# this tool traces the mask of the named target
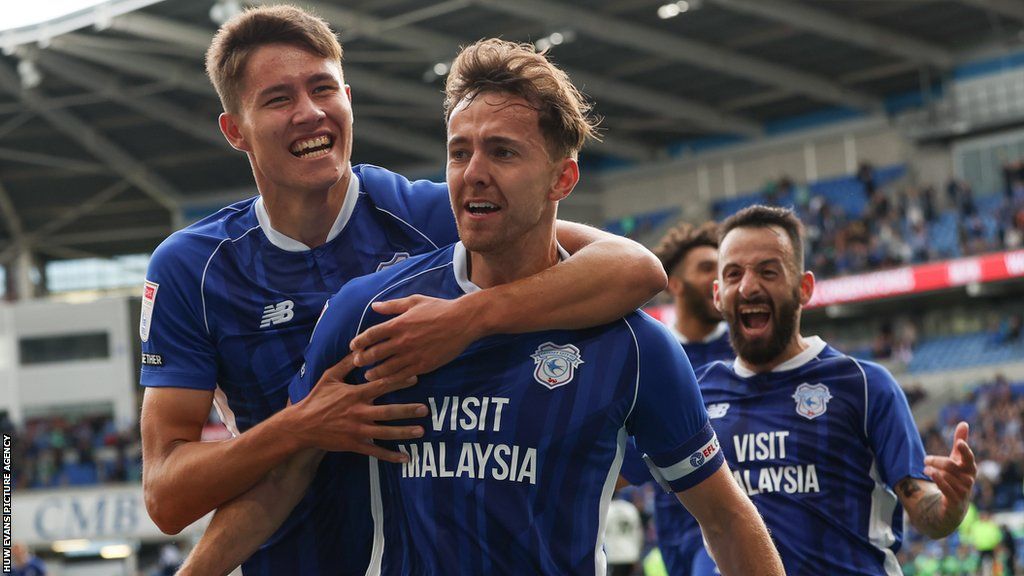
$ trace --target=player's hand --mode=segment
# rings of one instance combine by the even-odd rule
[[[474,331],[475,323],[470,310],[461,304],[467,299],[447,300],[418,295],[414,295],[396,300],[372,303],[373,310],[379,314],[396,316],[388,321],[370,328],[353,339],[350,346],[355,355],[355,366],[364,367],[381,362],[366,374],[368,378],[405,378],[429,372],[453,360],[473,342],[483,335]]]
[[[970,499],[977,472],[974,454],[968,444],[969,426],[966,422],[960,422],[955,430],[952,450],[948,457],[929,455],[925,457],[925,474],[931,478],[942,494],[945,506],[946,517],[957,517],[957,525],[966,512]]]
[[[409,457],[401,453],[387,450],[380,446],[373,444],[373,440],[402,440],[418,438],[424,434],[422,426],[395,426],[380,424],[387,421],[412,419],[426,416],[429,412],[424,404],[408,404],[376,405],[373,401],[381,396],[416,384],[416,377],[377,379],[362,385],[351,385],[343,381],[354,367],[351,353],[337,364],[325,371],[309,395],[295,406],[301,413],[298,419],[302,426],[300,431],[307,445],[328,451],[347,451],[373,456],[388,462],[407,462]]]

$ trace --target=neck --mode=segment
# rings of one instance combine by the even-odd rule
[[[720,321],[713,321],[709,322],[699,318],[695,315],[686,313],[682,306],[677,306],[676,313],[677,313],[675,326],[676,330],[690,342],[703,342],[717,327]]]
[[[769,372],[784,363],[798,355],[810,346],[799,333],[796,333],[781,353],[768,362],[761,364],[754,364],[745,358],[740,358],[744,366],[754,373],[764,373]]]
[[[264,186],[257,177],[257,183],[273,229],[311,248],[324,244],[340,212],[345,200],[352,173],[347,170],[341,179],[329,188],[314,190],[284,190],[271,186]]]
[[[545,234],[527,235],[510,245],[493,252],[469,252],[469,277],[474,284],[484,289],[508,283],[531,276],[553,266],[559,262],[559,255],[552,226]]]

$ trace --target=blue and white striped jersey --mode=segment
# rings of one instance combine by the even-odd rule
[[[302,364],[303,352],[326,300],[350,280],[458,240],[446,186],[424,181],[413,182],[376,166],[355,166],[344,204],[325,244],[312,249],[273,230],[260,197],[238,202],[168,237],[153,254],[147,274],[140,334],[142,341],[142,385],[152,387],[176,387],[215,391],[215,405],[231,431],[238,435],[285,406],[288,399],[287,385]],[[344,504],[350,501],[334,491],[318,493],[315,486],[283,529],[243,567],[246,576],[293,573],[318,574],[317,570],[304,568],[317,553],[330,567],[324,574],[343,574],[351,564],[353,573],[363,574],[368,553],[366,531],[344,519]],[[344,556],[349,549],[364,550],[363,559],[357,553]],[[309,514],[316,522],[299,522]],[[338,528],[330,534],[323,526]],[[322,497],[332,504],[320,505]]]
[[[754,374],[738,363],[714,362],[698,374],[704,401],[735,477],[761,513],[777,545],[787,573],[794,576],[827,574],[895,576],[902,573],[894,555],[902,541],[902,509],[892,488],[906,477],[928,479],[924,474],[924,449],[903,393],[889,372],[877,364],[852,359],[815,337],[805,339],[810,348],[768,373]]]
[[[474,575],[527,574],[604,574],[605,560],[602,548],[604,512],[610,500],[628,436],[632,435],[676,491],[683,491],[705,480],[722,465],[721,451],[708,420],[688,361],[673,337],[659,323],[643,313],[636,313],[598,328],[489,337],[477,343],[448,365],[420,377],[418,385],[383,398],[387,402],[422,402],[431,409],[422,440],[385,444],[412,456],[409,464],[393,465],[366,459],[371,481],[365,489],[375,523],[374,569],[386,574]],[[371,302],[416,294],[451,299],[479,289],[468,280],[466,250],[460,244],[405,262],[397,267],[349,283],[330,302],[307,350],[305,371],[291,386],[292,401],[304,399],[323,371],[345,354],[349,339],[384,319],[369,308]],[[356,486],[347,483],[337,488],[354,495]]]

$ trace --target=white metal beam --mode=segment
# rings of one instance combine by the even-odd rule
[[[81,63],[52,51],[35,51],[32,57],[37,63],[48,71],[66,80],[107,96],[112,100],[203,141],[218,147],[225,147],[226,143],[220,131],[213,122],[196,116],[184,109],[168,101],[156,96],[141,97],[130,94],[124,90],[116,76],[95,67]]]
[[[679,97],[663,92],[641,88],[629,83],[603,78],[598,75],[570,68],[563,67],[567,74],[592,97],[669,118],[684,119],[703,129],[719,132],[737,133],[747,135],[758,135],[762,131],[757,123],[741,116],[725,113],[703,103]],[[407,49],[425,51],[438,59],[448,60],[454,57],[459,46],[466,43],[464,39],[410,26],[395,30],[391,21],[345,8],[314,2],[306,2],[312,9],[330,22],[346,41],[362,36]],[[256,0],[261,4],[281,4],[281,0]]]
[[[73,171],[81,173],[110,173],[108,168],[100,164],[78,159],[35,153],[17,149],[0,148],[0,159],[34,165]]]
[[[685,63],[731,76],[744,78],[769,86],[775,86],[806,95],[815,99],[860,109],[880,110],[882,103],[878,98],[843,86],[829,79],[768,61],[721,49],[717,47],[644,26],[631,23],[557,2],[534,0],[475,0],[476,3],[504,13],[542,21],[548,24],[555,23],[569,25],[606,42],[661,56],[668,60]]]
[[[179,195],[172,185],[161,176],[153,172],[99,132],[66,110],[46,108],[45,99],[36,91],[24,90],[16,73],[5,64],[0,63],[0,87],[20,99],[25,106],[47,120],[53,127],[78,143],[117,173],[172,212],[177,212]]]
[[[713,3],[733,11],[779,22],[792,27],[877,51],[891,53],[916,62],[932,65],[944,69],[952,67],[954,63],[954,56],[942,47],[911,38],[904,34],[893,32],[875,25],[839,15],[789,0],[709,0]]]
[[[1021,21],[1024,21],[1024,4],[1019,0],[959,0],[963,3],[987,10],[995,13]]]

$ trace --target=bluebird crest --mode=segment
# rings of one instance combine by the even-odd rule
[[[535,353],[531,355],[536,365],[534,376],[537,381],[548,388],[553,389],[568,383],[574,378],[576,368],[584,362],[580,355],[580,350],[572,344],[560,346],[551,342],[547,342],[538,347]]]
[[[812,385],[804,383],[797,387],[793,397],[796,403],[796,412],[808,419],[813,419],[825,413],[827,408],[827,404],[832,396],[827,386],[821,383]]]

